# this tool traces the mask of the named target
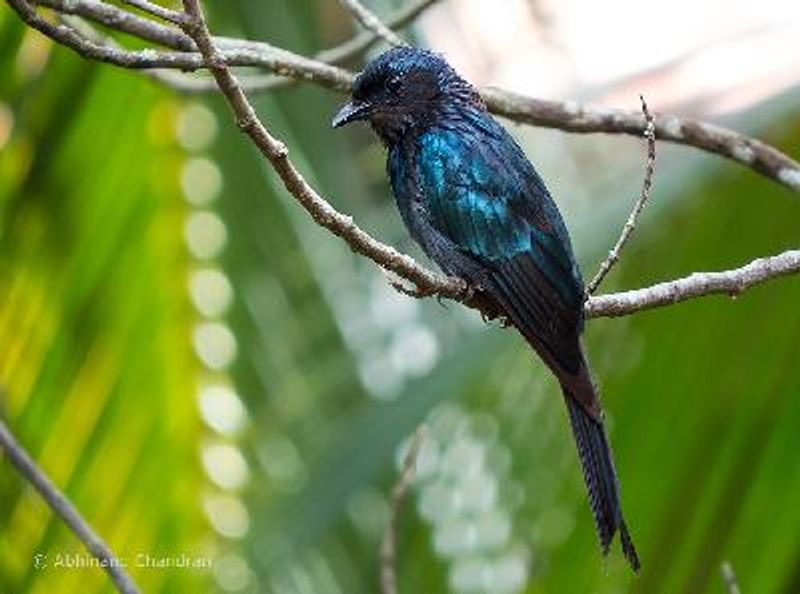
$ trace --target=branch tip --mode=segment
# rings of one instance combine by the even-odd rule
[[[381,544],[380,554],[381,562],[381,594],[397,594],[396,573],[396,533],[404,498],[413,480],[417,460],[420,449],[427,433],[426,425],[420,424],[416,430],[403,459],[400,472],[396,482],[392,487],[389,499],[389,516]]]
[[[652,185],[652,179],[655,171],[656,149],[655,125],[644,96],[640,94],[641,108],[645,122],[643,134],[647,144],[647,155],[645,171],[641,192],[623,228],[620,236],[616,243],[600,266],[598,271],[587,287],[586,294],[590,295],[594,294],[610,270],[619,262],[622,252],[634,231],[640,215],[649,198]]]

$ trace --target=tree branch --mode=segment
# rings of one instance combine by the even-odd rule
[[[374,32],[369,30],[361,33],[336,47],[324,50],[315,55],[316,60],[332,64],[341,64],[352,58],[360,56],[380,38]],[[393,16],[387,19],[387,27],[391,30],[400,29],[413,21],[419,14],[440,0],[416,0],[399,9]]]
[[[180,13],[163,7],[163,6],[153,3],[148,0],[123,0],[124,3],[140,10],[150,15],[174,24],[179,24],[180,20]]]
[[[186,46],[187,38],[174,28],[107,7],[99,8],[97,0],[36,0],[40,4],[61,12],[72,12],[114,28],[172,48],[177,51],[138,50],[114,50],[85,39],[68,27],[58,28],[37,16],[27,0],[6,0],[26,23],[85,57],[133,69],[166,68],[194,71],[205,67],[202,58]],[[800,163],[765,143],[713,124],[671,115],[655,116],[655,132],[660,140],[692,147],[735,161],[795,191],[800,192]],[[354,77],[353,73],[325,62],[339,62],[346,55],[352,55],[376,38],[368,31],[369,40],[350,44],[346,50],[323,52],[312,59],[260,42],[223,38],[215,39],[226,65],[259,67],[280,76],[275,78],[263,77],[252,81],[253,87],[245,90],[263,91],[290,84],[285,78],[310,82],[340,92],[348,92]],[[617,110],[569,101],[561,102],[541,100],[499,89],[483,88],[481,94],[491,112],[517,122],[577,133],[608,133],[641,136],[645,127],[639,112],[632,110]],[[206,92],[215,90],[207,79],[199,79],[189,84],[177,84],[176,88],[183,91]],[[412,7],[421,10],[434,0]]]
[[[645,288],[593,297],[585,303],[585,313],[587,318],[602,317],[618,317],[649,309],[671,305],[687,300],[710,295],[721,294],[735,297],[750,288],[776,278],[800,272],[800,250],[788,250],[778,255],[757,259],[739,268],[720,272],[697,272],[683,278],[661,283]]]
[[[256,66],[282,77],[310,81],[338,91],[349,91],[354,74],[324,62],[336,62],[357,54],[380,37],[394,44],[400,39],[355,0],[342,0],[370,30],[343,45],[339,51],[309,59],[265,43],[211,37],[198,0],[183,0],[184,14],[168,10],[144,0],[124,0],[127,4],[180,26],[183,32],[93,0],[37,0],[61,13],[82,16],[114,29],[166,46],[172,50],[126,50],[65,23],[52,23],[40,17],[27,0],[6,0],[25,22],[60,44],[70,47],[84,57],[133,69],[172,69],[191,72],[206,67],[228,102],[240,129],[247,134],[278,174],[286,188],[319,225],[345,240],[352,250],[416,285],[413,290],[401,289],[417,297],[434,295],[459,300],[491,316],[498,314],[485,308],[462,281],[437,274],[420,266],[413,259],[372,238],[347,216],[337,211],[305,181],[288,156],[288,149],[263,126],[230,66]],[[489,109],[496,114],[523,123],[581,133],[600,132],[639,135],[644,133],[649,143],[648,163],[643,190],[615,247],[588,289],[593,292],[619,257],[636,224],[636,220],[649,195],[655,159],[654,133],[664,140],[694,147],[735,160],[794,190],[800,192],[800,164],[769,145],[712,124],[665,115],[654,121],[643,99],[644,125],[636,112],[606,109],[569,102],[544,101],[496,89],[480,91]],[[752,287],[778,277],[800,272],[800,250],[789,250],[775,256],[757,259],[739,268],[721,272],[703,272],[640,289],[586,299],[585,317],[615,317],[713,294],[726,294],[733,297]],[[0,420],[0,444],[13,464],[101,563],[121,593],[136,594],[138,590],[113,553],[20,446]],[[390,520],[381,546],[381,581],[383,594],[396,594],[395,556],[396,525],[404,495],[410,485],[422,435],[419,429],[411,446],[390,500]],[[176,77],[175,84],[209,86],[202,78],[191,82]],[[435,0],[415,3],[414,9],[420,11]],[[734,581],[729,583],[730,591],[738,591]],[[378,22],[364,21],[369,14]],[[265,80],[274,85],[278,77]],[[168,75],[158,78],[170,83]]]
[[[79,16],[119,32],[128,34],[159,45],[180,51],[193,52],[196,48],[192,40],[180,31],[126,11],[116,6],[95,0],[31,0],[30,4],[37,4],[51,9],[58,13]],[[19,11],[14,2],[12,6]]]
[[[93,0],[31,0],[31,3],[47,7],[59,12],[83,17],[103,26],[153,42],[165,47],[181,51],[196,51],[196,47],[191,39],[179,30],[136,15],[110,4]],[[331,64],[340,64],[361,55],[381,38],[373,31],[367,30],[338,45],[319,52],[312,58],[316,61]],[[405,27],[424,11],[439,0],[416,0],[403,7],[387,20],[386,26],[391,30]],[[261,47],[268,50],[271,46],[254,42],[229,38],[214,38],[232,47],[245,44],[249,47]],[[217,86],[213,83],[204,87],[204,91],[217,91]]]
[[[192,39],[179,30],[130,13],[115,6],[94,0],[32,0],[40,5],[50,8],[59,13],[75,15],[120,32],[126,33],[171,49],[190,52],[197,51]],[[334,47],[319,52],[312,58],[320,63],[338,64],[360,55],[380,39],[375,32],[367,30]],[[184,94],[207,93],[220,91],[213,78],[194,76],[177,72],[162,71],[152,77],[162,84]],[[273,74],[241,76],[242,87],[251,92],[265,92],[298,84],[298,79]],[[438,0],[416,0],[401,9],[386,22],[389,29],[404,27]],[[276,49],[266,44],[216,36],[217,42],[231,48],[245,45],[252,51],[268,52]],[[118,50],[124,49],[107,37],[102,43]],[[97,38],[88,37],[89,40],[97,41]]]
[[[259,120],[242,87],[229,68],[233,64],[271,64],[282,72],[299,72],[319,82],[316,77],[323,72],[332,87],[348,88],[353,76],[348,71],[325,65],[328,71],[319,70],[318,63],[276,48],[262,50],[269,45],[234,41],[211,37],[204,20],[189,17],[182,22],[183,31],[201,53],[171,52],[122,52],[85,38],[68,26],[51,23],[39,17],[25,0],[7,0],[27,23],[59,42],[72,46],[79,45],[81,54],[97,54],[96,59],[137,64],[166,64],[170,69],[180,62],[189,69],[208,68],[233,111],[237,124],[269,161],[288,191],[319,225],[346,241],[352,250],[414,285],[408,293],[418,297],[434,296],[454,299],[480,311],[485,317],[496,318],[500,313],[479,293],[474,293],[459,279],[449,278],[420,266],[414,259],[375,239],[356,225],[351,217],[338,211],[309,185],[289,159],[286,147],[267,130]],[[800,250],[791,250],[777,256],[756,260],[738,269],[722,272],[696,273],[688,277],[622,293],[590,297],[585,304],[585,317],[615,317],[712,294],[736,294],[770,279],[800,271]],[[647,127],[640,114],[618,111],[602,111],[567,103],[546,102],[495,91],[486,91],[498,113],[528,113],[528,118],[573,131],[619,131],[638,135]],[[702,146],[706,138],[713,138],[741,157],[741,147],[752,147],[753,165],[761,158],[776,163],[792,160],[773,148],[730,131],[669,116],[655,121],[656,134],[663,139],[661,130],[686,143]],[[695,130],[694,136],[678,132],[684,129]],[[225,49],[217,45],[237,45],[238,49]],[[42,0],[54,5],[65,0]],[[783,176],[784,181],[791,182],[791,177]],[[191,0],[190,5],[197,6],[197,0]],[[511,103],[503,103],[511,96]]]
[[[17,441],[4,422],[0,419],[0,448],[5,451],[9,461],[17,470],[36,490],[50,507],[65,523],[72,532],[80,539],[87,549],[100,563],[120,593],[125,594],[138,594],[138,589],[117,558],[104,541],[100,538],[67,498],[47,477]]]
[[[389,517],[382,541],[380,553],[381,581],[381,594],[397,594],[396,573],[396,534],[401,509],[406,493],[410,487],[413,479],[417,457],[423,441],[426,429],[424,425],[420,425],[417,429],[403,461],[400,474],[392,489],[389,504]]]
[[[655,117],[655,133],[659,140],[692,147],[735,161],[795,191],[800,192],[800,164],[772,146],[734,131],[709,123],[673,115],[662,114]],[[577,133],[607,133],[640,136],[644,133],[644,124],[638,111],[603,108],[589,104],[581,104],[573,101],[559,102],[536,99],[508,91],[493,89],[484,89],[481,94],[494,113],[522,123]]]
[[[371,31],[390,45],[395,46],[403,45],[406,43],[382,22],[378,17],[358,0],[339,0],[343,7],[349,11],[356,20],[367,29]]]
[[[633,233],[640,214],[649,198],[655,167],[656,156],[655,129],[653,120],[644,97],[640,96],[641,104],[645,122],[645,130],[644,134],[647,144],[647,158],[645,175],[641,192],[631,212],[615,245],[601,265],[595,276],[589,284],[586,290],[587,295],[593,295],[610,270],[619,260],[622,251]]]

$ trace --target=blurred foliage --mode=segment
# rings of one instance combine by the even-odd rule
[[[213,570],[130,568],[145,592],[273,592],[277,594],[377,592],[377,552],[387,514],[386,500],[407,438],[423,419],[429,428],[398,539],[401,592],[665,592],[724,593],[718,566],[727,558],[746,592],[792,594],[800,590],[800,479],[796,459],[800,421],[800,379],[795,348],[800,332],[800,279],[783,279],[732,300],[716,297],[587,326],[588,349],[603,390],[628,521],[643,557],[643,573],[633,578],[616,549],[606,562],[599,553],[571,439],[556,387],[520,339],[452,305],[413,301],[393,293],[378,270],[309,222],[237,130],[219,99],[207,102],[215,115],[132,74],[85,62],[25,30],[8,11],[1,11],[0,26],[0,373],[3,415],[28,448],[120,555],[207,555],[214,559]],[[685,150],[667,150],[658,167],[654,203],[607,287],[633,287],[698,270],[727,268],[796,245],[800,212],[798,197],[740,167]],[[413,252],[389,197],[381,150],[366,131],[330,132],[328,122],[339,98],[308,85],[257,99],[256,106],[312,182],[377,235]],[[564,205],[588,276],[630,207],[624,197],[639,184],[640,153],[631,138],[572,137],[554,149],[553,132],[532,130],[521,137],[542,159],[556,194],[590,197]],[[111,590],[101,570],[33,569],[34,553],[80,552],[81,546],[5,463],[0,478],[0,592],[90,592]],[[351,24],[334,3],[307,0],[261,3],[240,1],[209,5],[215,28],[309,52],[349,35]],[[800,154],[796,94],[742,114],[732,125],[750,128],[791,154]],[[582,176],[578,189],[556,164],[577,154]],[[616,176],[594,163],[600,152],[619,160]],[[239,397],[247,411],[246,423],[234,414]]]
[[[0,158],[0,372],[3,416],[29,450],[120,555],[194,553],[208,532],[196,496],[204,479],[195,457],[200,426],[193,408],[192,376],[196,367],[187,338],[192,313],[185,296],[186,259],[180,232],[185,207],[176,190],[179,148],[159,131],[170,108],[170,95],[141,80],[82,60],[68,52],[55,50],[4,10],[0,12],[0,79],[4,130]],[[0,484],[0,592],[109,592],[107,578],[98,570],[34,570],[33,554],[47,554],[54,565],[56,553],[82,554],[83,548],[27,485],[4,464]],[[201,574],[147,569],[133,572],[145,591],[197,591],[208,578]]]

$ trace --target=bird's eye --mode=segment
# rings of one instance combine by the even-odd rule
[[[402,81],[401,81],[400,77],[394,76],[396,77],[391,77],[387,79],[385,85],[388,91],[392,93],[397,93],[400,89],[402,85]]]

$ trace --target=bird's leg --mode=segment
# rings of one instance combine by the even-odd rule
[[[498,320],[503,328],[510,327],[512,324],[505,310],[493,299],[489,293],[477,287],[468,285],[468,291],[462,300],[465,305],[479,311],[483,321],[487,323]]]

